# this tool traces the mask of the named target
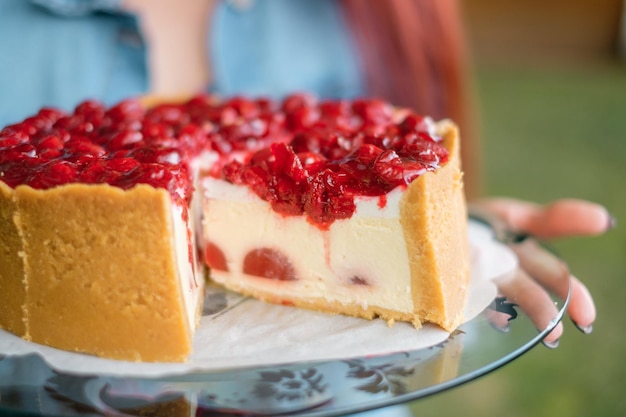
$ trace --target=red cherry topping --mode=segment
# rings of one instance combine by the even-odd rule
[[[261,248],[250,251],[246,256],[243,265],[243,271],[245,274],[281,281],[292,281],[298,279],[294,268],[287,256],[277,250],[270,248]]]
[[[53,135],[48,135],[42,138],[42,140],[36,145],[39,155],[48,159],[56,158],[62,154],[64,146],[64,141],[57,135],[51,134]]]
[[[36,189],[45,189],[64,184],[75,182],[77,175],[75,167],[70,163],[66,161],[54,161],[42,166],[42,169],[34,173],[28,180],[27,184]]]
[[[363,99],[359,100],[355,100],[352,106],[354,113],[362,119],[364,124],[369,125],[380,126],[391,122],[393,115],[393,107],[388,103],[384,101],[375,99]]]
[[[180,103],[166,103],[146,109],[139,100],[125,100],[109,108],[97,101],[89,100],[79,104],[70,114],[47,107],[20,123],[5,127],[0,132],[0,180],[13,187],[23,183],[43,189],[74,182],[93,184],[105,183],[126,189],[140,183],[167,189],[175,199],[188,200],[191,195],[191,179],[187,165],[193,157],[207,149],[221,156],[208,173],[247,186],[282,215],[306,215],[309,221],[321,228],[327,228],[336,220],[350,217],[355,211],[355,196],[380,196],[380,204],[384,206],[384,195],[395,187],[407,185],[424,172],[435,170],[448,159],[448,152],[430,132],[430,120],[407,111],[400,113],[383,100],[369,99],[318,102],[314,96],[295,93],[279,103],[265,98],[253,99],[237,97],[221,102],[208,95],[200,95]]]
[[[109,150],[117,150],[126,148],[130,148],[134,147],[143,140],[143,136],[140,131],[132,130],[124,130],[114,134],[108,145]]]
[[[351,103],[344,101],[316,103],[305,96],[296,95],[285,99],[282,107],[287,116],[287,128],[293,132],[293,138],[286,144],[275,144],[254,153],[246,163],[236,162],[227,163],[222,170],[223,177],[236,184],[246,184],[261,198],[269,202],[277,212],[287,215],[296,215],[305,213],[311,222],[322,228],[327,228],[335,220],[350,217],[355,211],[354,197],[359,195],[372,196],[383,196],[395,187],[406,185],[425,172],[435,169],[447,160],[448,152],[437,140],[428,133],[429,124],[422,116],[408,114],[399,122],[393,121],[393,109],[388,103],[378,100],[357,100]]]
[[[5,149],[12,148],[24,142],[23,141],[23,140],[16,136],[0,136],[0,149],[4,150]]]
[[[225,103],[226,109],[231,108],[240,116],[246,119],[250,119],[254,118],[260,114],[260,108],[256,102],[242,97],[233,97]]]
[[[204,254],[204,258],[206,263],[210,268],[223,271],[228,271],[228,267],[227,265],[225,256],[223,252],[217,245],[212,242],[207,242],[205,247]]]

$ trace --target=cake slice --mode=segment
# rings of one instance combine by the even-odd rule
[[[24,337],[35,342],[67,350],[92,353],[99,356],[139,361],[184,361],[191,350],[192,338],[203,292],[203,279],[189,258],[187,224],[183,219],[183,208],[176,206],[167,191],[142,184],[125,191],[108,185],[71,184],[44,191],[20,186],[14,191],[20,214],[16,220],[22,237],[26,298],[23,308],[26,327]]]
[[[380,116],[380,101],[354,103],[352,110],[342,110],[349,119],[357,114],[357,105],[372,113],[369,122],[346,129],[328,128],[328,119],[299,133],[286,145],[278,144],[253,154],[245,161],[226,164],[220,177],[210,176],[204,179],[204,211],[205,259],[211,270],[211,279],[225,287],[269,302],[371,319],[378,316],[389,321],[408,321],[418,327],[425,322],[435,323],[448,330],[454,329],[462,322],[469,277],[469,264],[465,209],[457,130],[449,120],[438,123],[403,112]]]
[[[190,207],[193,197],[187,166],[176,162],[178,151],[152,143],[133,148],[133,130],[128,126],[144,118],[144,108],[137,102],[129,101],[107,110],[97,103],[84,103],[71,115],[47,109],[20,124],[4,128],[0,134],[0,196],[1,237],[0,268],[0,327],[31,341],[66,350],[88,353],[109,358],[139,361],[185,361],[191,351],[193,333],[198,322],[204,290],[204,266],[196,260],[194,231],[196,215]]]

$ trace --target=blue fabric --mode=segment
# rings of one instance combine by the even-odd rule
[[[69,111],[83,99],[94,98],[112,104],[126,97],[140,95],[148,90],[146,52],[135,18],[116,9],[119,0],[0,0],[0,126],[16,122],[46,106],[55,106]],[[362,93],[361,77],[351,42],[335,0],[255,0],[245,11],[223,1],[216,10],[207,42],[215,75],[210,89],[225,96],[237,94],[279,96],[295,91],[311,91],[322,97],[352,97]]]
[[[122,0],[30,0],[32,3],[44,8],[53,13],[66,16],[80,16],[99,11],[118,11]]]
[[[215,16],[210,54],[214,60],[214,90],[228,96],[238,94],[265,95],[279,97],[297,90],[311,91],[322,97],[352,97],[362,93],[362,79],[351,40],[335,0],[256,0],[247,8],[242,11],[227,3],[218,9]]]
[[[71,18],[58,15],[24,0],[1,0],[0,5],[0,125],[16,122],[28,115],[35,113],[41,106],[54,106],[70,110],[79,102],[87,98],[95,98],[111,103],[130,95],[140,94],[147,89],[144,49],[133,17],[121,14],[90,13],[87,17]]]

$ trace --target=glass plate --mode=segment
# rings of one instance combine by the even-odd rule
[[[565,300],[549,299],[554,303],[553,316],[542,320],[527,315],[523,308],[524,300],[518,298],[515,282],[515,271],[510,271],[495,283],[502,291],[481,313],[463,325],[442,342],[426,348],[384,355],[348,357],[340,359],[298,362],[207,371],[187,372],[183,374],[155,377],[120,376],[103,373],[91,374],[76,374],[51,367],[42,356],[36,353],[0,355],[0,415],[21,413],[48,416],[117,416],[152,415],[189,416],[243,414],[261,415],[294,414],[309,416],[330,416],[365,411],[418,399],[468,382],[488,373],[517,358],[542,341],[561,320],[569,301],[569,294]],[[548,323],[537,331],[537,322]]]

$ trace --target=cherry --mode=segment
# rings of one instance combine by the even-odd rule
[[[45,189],[64,184],[75,182],[78,175],[75,168],[68,161],[54,161],[42,166],[40,170],[36,172],[28,179],[27,184],[36,189]]]
[[[106,110],[104,105],[100,102],[96,100],[85,100],[77,105],[74,110],[74,114],[84,116],[88,120],[94,116],[103,116]]]
[[[428,126],[426,122],[424,117],[419,115],[413,114],[408,114],[399,125],[400,130],[404,133],[419,132],[428,132]]]
[[[177,124],[184,124],[188,122],[189,116],[185,112],[183,106],[175,104],[162,104],[154,107],[146,113],[145,121],[154,123]]]
[[[95,184],[104,182],[107,183],[109,182],[104,180],[107,174],[107,170],[105,162],[101,160],[92,158],[87,159],[83,159],[74,163],[78,166],[82,167],[79,177],[80,181],[89,184]]]
[[[277,109],[277,105],[272,99],[265,97],[260,97],[255,100],[255,102],[260,112],[266,114],[270,113],[275,113]]]
[[[5,159],[0,158],[0,180],[1,180],[11,187],[15,187],[21,184],[25,184],[32,174],[43,168],[46,161],[35,156],[33,157],[24,157],[11,159],[5,155]]]
[[[295,269],[293,265],[286,255],[276,249],[264,247],[252,250],[245,257],[243,263],[243,272],[249,275],[281,281],[293,281],[298,279]]]
[[[75,155],[89,155],[95,157],[100,157],[104,156],[107,152],[105,148],[93,142],[88,138],[84,136],[75,135],[65,144],[65,151],[70,154]]]
[[[374,99],[358,99],[353,102],[352,107],[354,113],[362,118],[364,125],[368,125],[371,127],[377,127],[390,122],[393,116],[393,107],[388,103],[382,100]]]
[[[0,149],[5,149],[12,148],[22,143],[23,143],[23,139],[21,139],[16,136],[0,136]]]
[[[145,120],[142,125],[141,132],[148,142],[154,139],[166,138],[170,138],[174,136],[174,127],[168,124],[164,123]]]
[[[305,130],[314,125],[318,121],[320,117],[320,113],[318,109],[314,107],[309,107],[304,105],[294,109],[287,114],[287,124],[291,130],[295,131],[300,130]]]
[[[227,108],[231,108],[235,110],[237,114],[245,119],[251,119],[258,116],[260,112],[260,108],[256,102],[245,98],[240,96],[238,96],[230,99],[223,105]]]
[[[221,109],[218,114],[218,118],[219,124],[223,126],[227,126],[235,124],[239,118],[238,111],[231,107],[226,107]]]
[[[448,161],[448,151],[441,145],[439,143],[427,141],[420,141],[418,142],[412,143],[405,146],[400,150],[400,154],[423,164],[436,168],[440,163]]]
[[[356,275],[350,278],[348,282],[352,285],[359,286],[370,286],[369,282],[364,278],[360,276]]]
[[[63,140],[56,135],[48,135],[41,140],[37,145],[37,150],[40,156],[46,159],[51,159],[56,158],[62,155],[64,146]]]
[[[204,259],[207,265],[212,269],[224,271],[228,271],[228,268],[225,256],[223,252],[215,243],[211,242],[207,242],[205,247],[204,254]]]
[[[271,188],[270,178],[271,176],[268,171],[259,166],[253,166],[249,167],[243,167],[241,174],[241,184],[247,184],[261,199],[272,202],[276,200],[275,194]]]
[[[356,209],[353,197],[350,193],[346,193],[345,185],[346,177],[327,169],[316,174],[311,181],[308,190],[304,198],[304,209],[310,221],[322,229],[327,229],[334,220],[350,218]]]
[[[49,127],[53,124],[59,119],[65,115],[65,113],[58,109],[49,107],[41,108],[37,114],[38,118],[46,120]]]
[[[283,101],[281,108],[283,112],[287,113],[291,113],[299,109],[309,107],[313,107],[317,101],[314,95],[304,93],[298,93],[287,96]]]
[[[119,150],[119,149],[136,147],[143,139],[143,135],[140,131],[130,130],[122,130],[114,135],[108,144],[108,148],[111,150]]]
[[[307,178],[307,174],[300,160],[292,148],[283,143],[274,143],[269,147],[273,157],[272,171],[276,172],[280,172],[292,179],[297,183],[304,182]]]
[[[139,100],[135,99],[128,99],[120,102],[107,110],[105,114],[112,122],[117,123],[125,121],[134,121],[139,120],[145,115],[145,108]]]
[[[23,143],[18,145],[11,149],[13,151],[14,159],[19,160],[24,158],[35,157],[37,154],[37,150],[32,144],[28,143]]]
[[[106,165],[108,169],[121,173],[128,173],[140,167],[141,163],[135,159],[128,157],[121,157],[110,159],[106,161]]]
[[[128,155],[143,163],[147,163],[154,162],[163,164],[176,165],[182,162],[183,158],[183,151],[174,146],[165,146],[161,147],[156,145],[139,148],[131,151]]]

